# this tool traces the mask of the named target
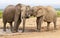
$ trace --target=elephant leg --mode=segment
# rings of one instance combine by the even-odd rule
[[[42,17],[37,17],[37,29],[39,33],[41,30],[41,26],[43,17],[41,16]]]
[[[12,24],[12,23],[11,21],[10,26],[11,32],[13,27]]]
[[[56,27],[56,22],[54,22],[54,30],[58,29]]]
[[[39,21],[37,17],[36,21],[37,29],[38,31],[38,21]]]
[[[16,28],[17,33],[18,31],[18,29],[21,22],[21,20],[18,20]]]
[[[4,31],[6,31],[6,23],[8,22],[4,22],[3,32]]]
[[[26,19],[27,18],[23,17],[23,28],[22,32],[24,32],[25,28],[25,23]]]
[[[49,26],[50,22],[47,22],[47,31],[49,31]]]
[[[18,32],[17,28],[18,24],[17,26],[18,23],[14,23],[14,26],[12,31],[13,33]],[[15,24],[16,24],[16,25],[15,26]]]
[[[13,31],[13,33],[18,32],[18,27],[20,22],[19,22],[21,19],[20,14],[16,14],[14,20],[14,25],[12,33]]]

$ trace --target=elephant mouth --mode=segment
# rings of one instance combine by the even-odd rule
[[[26,18],[29,18],[27,15]]]
[[[30,18],[28,17],[24,17],[28,19]],[[23,20],[23,17],[22,18]]]
[[[30,16],[31,15],[26,15],[25,18],[29,18]]]

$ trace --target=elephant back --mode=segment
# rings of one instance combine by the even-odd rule
[[[3,22],[4,20],[8,22],[12,22],[14,19],[15,13],[16,9],[15,11],[15,6],[13,5],[8,5],[5,9],[3,13]]]
[[[52,22],[55,18],[56,20],[57,15],[56,11],[53,7],[49,6],[48,5],[45,9],[46,11],[44,16],[44,20],[48,22]]]

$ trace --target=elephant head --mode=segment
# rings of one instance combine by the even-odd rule
[[[22,15],[22,17],[24,17],[29,18],[30,16],[31,11],[31,7],[28,5],[22,5],[21,11]]]
[[[26,18],[29,18],[31,13],[31,8],[28,4],[28,6],[26,6]]]
[[[43,6],[34,6],[36,7],[32,7],[32,15],[36,17],[39,17],[44,15],[45,11]]]

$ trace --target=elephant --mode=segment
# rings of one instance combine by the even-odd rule
[[[3,25],[4,23],[3,31],[6,31],[6,23],[9,23],[11,28],[11,32],[13,27],[12,24],[13,20],[14,21],[15,12],[16,10],[14,5],[9,5],[4,9],[3,14]]]
[[[12,5],[8,5],[5,9],[3,13],[3,20],[4,26],[3,31],[6,31],[6,23],[9,23],[11,28],[11,31],[14,32],[18,32],[18,28],[23,18],[23,28],[22,32],[24,32],[25,26],[25,21],[28,17],[29,19],[30,14],[29,16],[30,10],[30,6],[29,5],[19,4],[15,5],[17,6]],[[12,22],[14,22],[14,26],[12,26]]]
[[[21,19],[23,19],[23,28],[22,32],[24,32],[25,28],[25,23],[26,19],[30,17],[31,7],[28,5],[23,5],[22,3],[21,8]],[[16,15],[15,19],[16,21],[15,20],[14,26],[14,30],[12,31],[17,32],[18,32],[18,28],[20,23],[19,22],[18,20],[20,20],[18,19],[19,15]],[[18,3],[16,6],[19,5]],[[16,24],[19,23],[18,25]],[[17,20],[16,20],[16,19],[17,19]]]
[[[47,22],[47,32],[49,29],[49,25],[52,21],[54,24],[54,29],[56,29],[56,25],[57,15],[56,10],[51,6],[34,6],[33,8],[32,6],[32,11],[31,15],[35,16],[37,18],[36,21],[37,27],[37,31],[40,32],[41,30],[41,24],[44,22],[42,21]]]

